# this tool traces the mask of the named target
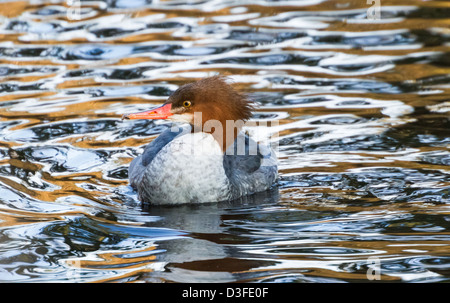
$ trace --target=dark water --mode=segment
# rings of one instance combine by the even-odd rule
[[[379,273],[381,281],[414,282],[450,281],[450,58],[449,1],[382,1],[378,18],[369,20],[371,6],[362,0],[246,1],[108,1],[81,1],[80,20],[71,20],[73,9],[64,1],[0,1],[0,281],[15,282],[86,281],[207,282],[341,282],[368,281]],[[165,122],[119,120],[122,115],[162,103],[181,84],[216,74],[229,75],[235,86],[259,104],[255,119],[279,123],[259,128],[278,146],[280,173],[276,188],[236,203],[220,203],[170,208],[142,206],[127,183],[127,168],[131,160],[142,152],[144,146],[171,125]]]

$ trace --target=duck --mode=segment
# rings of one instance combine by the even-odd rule
[[[122,115],[122,119],[162,119],[174,122],[171,127],[162,132],[144,148],[142,154],[133,159],[128,168],[129,185],[137,192],[138,198],[141,202],[156,205],[194,204],[237,200],[250,195],[268,190],[273,186],[278,175],[277,156],[270,146],[255,141],[242,130],[245,124],[252,116],[254,104],[232,87],[227,78],[220,76],[213,76],[180,86],[161,106],[146,111]]]

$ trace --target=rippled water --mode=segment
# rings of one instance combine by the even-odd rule
[[[361,0],[234,1],[130,0],[81,1],[80,20],[66,1],[0,1],[0,280],[12,282],[86,281],[209,282],[338,282],[367,281],[378,272],[382,281],[433,282],[450,280],[450,59],[449,5],[444,1],[380,1],[379,19],[368,19],[372,7]],[[259,104],[255,120],[280,122],[278,126],[261,126],[278,146],[280,173],[276,188],[239,202],[175,207],[152,207],[141,205],[127,182],[127,168],[131,160],[142,152],[144,146],[171,125],[163,121],[120,121],[122,115],[162,103],[179,85],[215,74],[229,75],[235,86]]]

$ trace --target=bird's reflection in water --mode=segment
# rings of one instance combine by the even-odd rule
[[[206,203],[193,205],[189,204],[178,206],[155,206],[144,204],[142,209],[151,215],[161,218],[157,222],[148,223],[161,227],[179,230],[186,232],[185,236],[169,241],[162,241],[158,247],[166,252],[158,255],[158,261],[166,263],[165,271],[157,274],[161,278],[179,282],[195,281],[200,282],[221,282],[234,281],[233,275],[230,270],[214,270],[210,264],[220,264],[220,260],[230,257],[229,252],[234,249],[232,245],[240,243],[240,235],[236,231],[235,220],[250,220],[253,213],[276,204],[279,200],[279,189],[275,187],[269,190],[244,197],[237,200],[215,203]],[[207,262],[203,265],[198,266],[198,261],[215,260],[211,263]],[[189,264],[196,264],[195,272],[189,269]]]

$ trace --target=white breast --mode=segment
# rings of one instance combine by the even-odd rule
[[[223,153],[221,147],[213,137],[209,134],[199,132],[195,133],[190,133],[177,137],[165,146],[160,151],[146,168],[143,183],[146,186],[140,190],[145,191],[146,196],[150,198],[152,204],[168,204],[213,202],[227,200],[229,195],[229,181],[225,173],[223,165]]]

